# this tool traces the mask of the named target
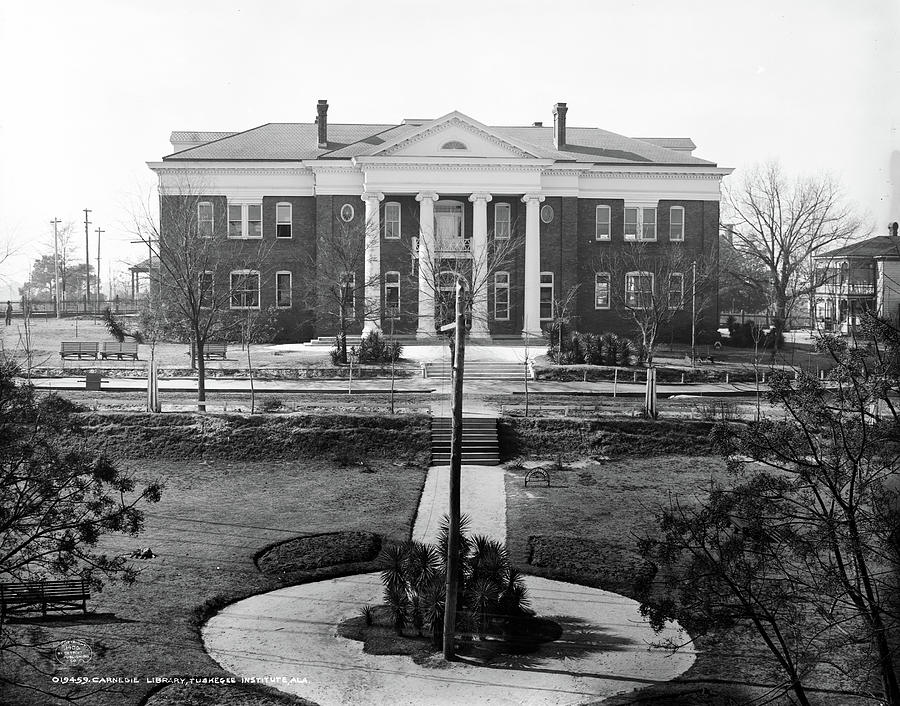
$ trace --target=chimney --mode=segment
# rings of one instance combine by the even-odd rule
[[[318,146],[321,150],[327,148],[327,117],[328,103],[326,99],[319,99],[317,105],[317,118],[316,120],[318,128]]]
[[[567,105],[563,102],[558,102],[553,106],[554,126],[554,147],[557,149],[563,149],[566,144],[566,121]]]
[[[894,237],[898,237],[898,222],[895,221],[889,224],[889,232],[890,236]]]

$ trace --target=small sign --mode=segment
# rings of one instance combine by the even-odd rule
[[[79,639],[71,639],[60,642],[55,651],[55,656],[58,662],[65,666],[82,666],[92,661],[93,657],[93,650],[87,642]]]

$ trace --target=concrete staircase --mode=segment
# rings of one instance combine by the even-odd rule
[[[498,380],[523,381],[525,374],[524,362],[472,361],[466,360],[465,364],[464,381],[479,380]],[[424,368],[426,378],[441,380],[450,380],[452,376],[452,370],[448,361],[444,363],[425,363]],[[529,366],[529,379],[534,376]]]
[[[499,466],[499,449],[496,418],[486,417],[463,417],[462,464]],[[433,417],[431,427],[432,465],[450,465],[452,419],[444,417]]]

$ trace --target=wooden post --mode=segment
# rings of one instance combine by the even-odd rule
[[[617,394],[617,386],[618,368],[614,368],[614,374],[613,397],[615,398]]]
[[[449,533],[446,563],[447,568],[443,641],[443,655],[445,660],[452,660],[455,655],[455,629],[458,582],[458,573],[460,518],[460,487],[461,465],[463,381],[465,342],[465,322],[463,302],[464,282],[460,277],[456,285],[455,348],[453,371],[452,424],[450,465],[449,504]]]

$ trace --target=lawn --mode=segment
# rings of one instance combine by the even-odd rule
[[[130,463],[141,477],[162,479],[166,486],[162,501],[148,510],[145,531],[139,538],[115,539],[107,547],[111,553],[124,554],[148,546],[157,557],[134,562],[143,570],[133,586],[109,585],[88,604],[94,612],[87,619],[71,614],[65,618],[26,621],[14,628],[30,643],[46,643],[35,659],[38,667],[47,673],[43,676],[21,669],[19,675],[38,687],[60,689],[51,683],[52,676],[73,675],[135,677],[221,677],[227,674],[204,652],[198,630],[204,616],[216,606],[282,585],[277,577],[259,572],[253,558],[263,548],[302,535],[351,530],[372,532],[394,540],[408,539],[426,471],[387,461],[371,461],[373,473],[319,459],[311,462],[140,461]],[[205,686],[168,688],[155,697],[153,703],[239,704],[246,706],[298,703],[290,698],[257,690]],[[94,649],[94,661],[77,671],[60,667],[52,657],[52,650],[60,639],[85,639]],[[92,695],[84,702],[99,706],[141,704],[153,685],[141,683],[116,686],[109,691]],[[31,691],[19,690],[7,692],[0,701],[25,706],[48,706],[61,702]],[[357,563],[318,570],[321,575],[372,570]]]
[[[267,410],[266,404],[282,404],[276,411],[280,413],[298,412],[310,414],[317,413],[388,413],[390,409],[390,395],[386,393],[325,393],[314,391],[302,393],[276,393],[256,392],[256,413]],[[115,411],[146,411],[146,392],[140,390],[125,392],[66,390],[60,394],[90,410]],[[250,392],[207,392],[206,408],[210,412],[250,412]],[[435,396],[429,393],[396,393],[394,400],[394,410],[396,414],[426,413],[430,410]],[[193,412],[197,409],[196,392],[176,392],[163,390],[160,395],[163,412]]]
[[[36,367],[80,368],[93,363],[87,359],[59,359],[59,345],[61,341],[114,341],[100,320],[89,317],[70,317],[61,319],[32,319],[31,334],[32,364]],[[329,350],[328,346],[319,346],[287,352],[267,344],[251,345],[251,354],[254,366],[278,368],[312,365],[330,365]],[[25,357],[25,331],[22,319],[13,319],[11,326],[0,328],[0,349],[21,360]],[[156,348],[156,356],[160,366],[190,367],[190,346],[184,343],[159,343]],[[207,362],[208,369],[246,367],[246,352],[238,345],[229,345],[226,361],[211,360]],[[140,362],[110,360],[103,361],[103,365],[110,368],[143,366]],[[139,355],[144,360],[149,354],[149,346],[143,345],[139,349]]]
[[[633,595],[633,580],[646,567],[637,553],[637,538],[654,530],[654,509],[678,494],[682,500],[706,491],[712,479],[725,477],[724,461],[716,457],[654,456],[574,464],[551,474],[551,488],[535,485],[524,488],[524,470],[512,469],[506,474],[508,544],[513,561],[529,573],[603,588],[625,595]],[[766,648],[753,636],[736,631],[699,638],[697,645],[702,651],[693,668],[673,683],[645,690],[639,695],[630,695],[603,702],[605,706],[631,704],[719,704],[746,703],[767,691],[751,684],[773,684],[782,681]],[[816,703],[847,706],[872,702],[845,695],[836,696],[818,692]],[[825,673],[809,682],[820,688],[839,688],[838,682]]]

